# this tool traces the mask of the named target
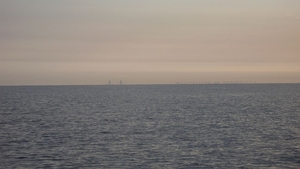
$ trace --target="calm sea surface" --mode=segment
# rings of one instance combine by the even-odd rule
[[[0,167],[5,169],[12,168],[158,168],[229,168],[300,168],[300,84],[269,84],[231,85],[150,85],[106,86],[50,86],[0,87]]]

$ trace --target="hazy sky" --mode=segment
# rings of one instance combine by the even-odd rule
[[[121,80],[126,84],[145,83],[173,83],[180,82],[184,83],[208,81],[212,82],[219,81],[293,82],[300,82],[300,0],[294,0],[148,0],[5,0],[0,0],[0,85],[40,85],[91,84],[107,84],[110,79],[114,84]]]

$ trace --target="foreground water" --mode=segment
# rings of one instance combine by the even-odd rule
[[[0,87],[0,164],[1,168],[300,168],[300,84],[257,84],[245,85],[155,85],[109,86],[80,86]]]

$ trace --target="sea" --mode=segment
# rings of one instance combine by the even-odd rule
[[[0,86],[0,168],[6,169],[25,168],[33,169],[38,168],[78,168],[148,169],[152,168],[167,169],[208,169],[213,168],[228,169],[269,168],[300,169],[300,84],[187,84],[185,85],[110,85],[88,86]]]

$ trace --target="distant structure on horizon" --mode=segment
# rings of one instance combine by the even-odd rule
[[[118,83],[112,83],[112,81],[110,79],[108,82],[108,85],[118,85]],[[123,85],[123,81],[121,79],[119,82],[119,85]]]
[[[222,81],[224,82],[220,81],[212,81],[214,82],[208,81],[203,81],[201,82],[184,82],[186,83],[182,82],[178,82],[175,84],[255,84],[258,82],[254,81]]]

